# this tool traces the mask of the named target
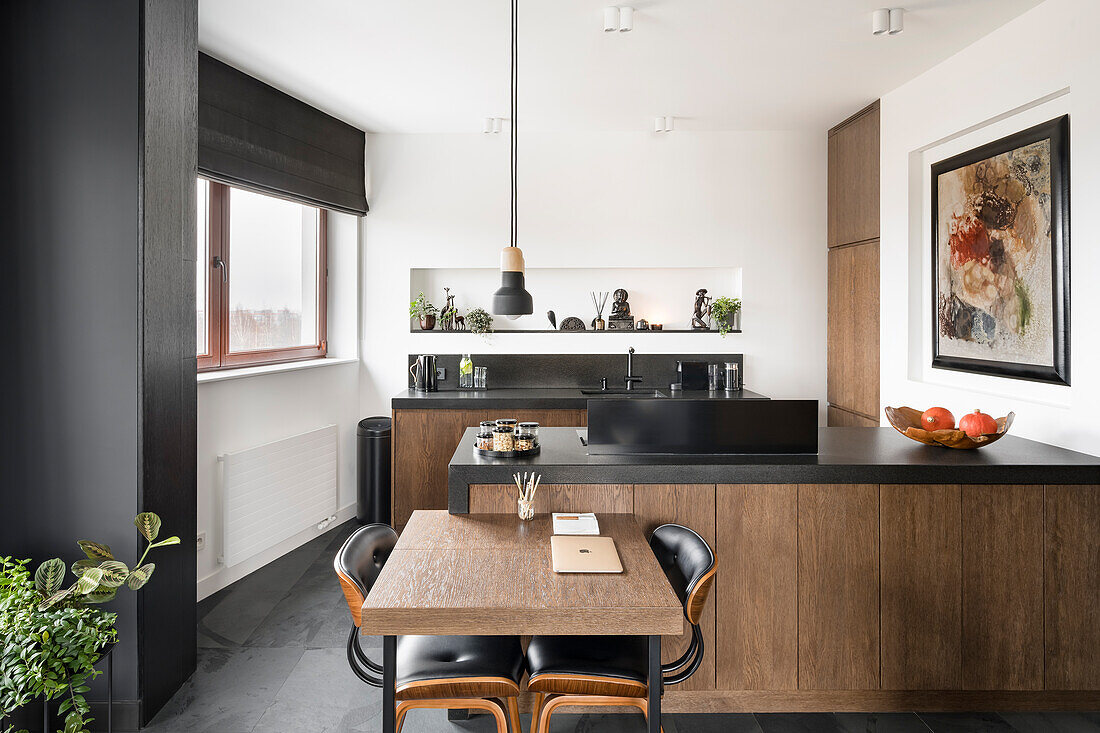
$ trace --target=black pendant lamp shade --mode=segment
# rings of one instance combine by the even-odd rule
[[[525,288],[524,262],[521,250],[517,247],[511,246],[503,248],[501,255],[501,287],[495,291],[492,298],[491,309],[493,314],[508,316],[526,315],[533,313],[533,300],[531,295]]]
[[[492,295],[491,312],[495,315],[514,317],[533,313],[533,299],[525,287],[525,269],[522,251],[515,245],[517,238],[517,146],[516,125],[518,68],[517,62],[518,12],[518,0],[512,0],[511,7],[511,144],[510,148],[511,200],[511,245],[504,248],[501,253],[501,287]]]

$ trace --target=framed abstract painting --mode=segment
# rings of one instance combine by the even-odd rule
[[[931,166],[932,264],[932,367],[1069,385],[1069,116],[1065,115],[939,162]]]

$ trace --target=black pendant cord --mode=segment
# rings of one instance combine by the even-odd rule
[[[517,198],[518,194],[517,183],[518,154],[517,139],[517,120],[518,74],[518,0],[511,0],[511,92],[510,129],[511,133],[510,148],[511,205],[510,212],[510,246],[517,246],[518,225],[517,206]]]

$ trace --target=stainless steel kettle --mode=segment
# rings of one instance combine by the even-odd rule
[[[410,367],[410,372],[413,378],[413,388],[419,392],[433,392],[438,390],[436,375],[436,355],[419,355],[416,360]]]

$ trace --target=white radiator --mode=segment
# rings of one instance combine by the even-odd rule
[[[305,530],[326,521],[337,513],[337,426],[330,425],[312,431],[249,449],[221,456],[224,518],[222,563],[232,566]]]

